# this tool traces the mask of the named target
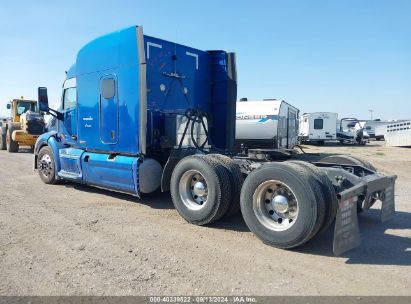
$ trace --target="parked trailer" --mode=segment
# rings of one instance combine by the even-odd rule
[[[384,137],[387,132],[387,125],[398,125],[402,123],[407,122],[407,120],[383,120],[377,119],[375,120],[366,120],[364,121],[365,123],[364,127],[370,138],[374,138],[377,140],[384,140]]]
[[[381,139],[382,137],[382,140],[385,140],[386,132],[386,124],[381,124],[383,125],[379,125],[375,126],[375,132],[376,136],[377,136]]]
[[[330,112],[315,112],[313,113],[305,113],[300,117],[299,124],[299,138],[300,142],[305,143],[312,143],[323,144],[327,141],[334,141],[337,139],[336,134],[338,114]]]
[[[282,100],[270,99],[263,99],[265,100],[253,101],[244,100],[237,103],[236,116],[236,149],[245,148],[291,148],[297,144],[298,136],[298,122],[299,110],[295,107]]]
[[[379,119],[375,119],[377,120],[369,120],[359,121],[364,124],[364,129],[367,133],[371,139],[374,139],[378,141],[380,140],[384,140],[384,135],[378,132],[378,127],[386,125],[389,122],[387,121],[382,121]]]
[[[334,252],[339,254],[358,245],[360,241],[357,217],[357,206],[367,210],[377,199],[382,201],[381,215],[384,221],[394,213],[394,192],[395,176],[380,175],[370,164],[348,156],[333,156],[309,161],[300,161],[309,154],[298,155],[292,150],[250,149],[247,154],[232,153],[235,137],[236,78],[235,55],[224,51],[203,51],[144,35],[142,27],[137,26],[107,35],[91,42],[79,51],[75,65],[69,69],[63,87],[62,108],[54,111],[48,107],[47,88],[38,88],[40,109],[53,115],[58,119],[58,131],[51,131],[39,137],[35,146],[34,167],[42,181],[52,185],[64,179],[139,196],[158,190],[169,191],[175,208],[184,219],[196,225],[206,225],[241,211],[247,225],[264,243],[281,248],[291,248],[302,245],[329,226],[335,219]]]
[[[380,127],[382,130],[378,132],[383,132],[386,143],[387,146],[410,147],[411,145],[411,120],[406,121],[400,121],[392,122]]]

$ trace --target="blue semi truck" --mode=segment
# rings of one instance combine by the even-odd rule
[[[279,248],[291,248],[302,245],[335,222],[334,235],[334,251],[337,255],[358,245],[360,241],[357,211],[369,209],[378,199],[382,202],[381,215],[384,221],[394,213],[394,186],[396,177],[380,175],[371,164],[350,156],[340,155],[320,156],[298,153],[292,149],[244,149],[240,152],[234,153],[237,87],[235,54],[219,50],[203,51],[145,35],[141,26],[134,26],[104,36],[90,42],[79,51],[74,65],[67,71],[63,89],[61,108],[55,111],[48,106],[47,87],[38,88],[39,109],[57,118],[57,130],[43,134],[38,138],[34,153],[34,168],[44,183],[53,184],[63,180],[81,183],[138,196],[158,190],[169,191],[175,208],[184,219],[193,224],[206,225],[240,212],[251,231],[266,243]]]

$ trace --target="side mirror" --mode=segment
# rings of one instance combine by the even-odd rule
[[[6,108],[7,106],[7,109],[11,109],[11,104],[7,104]]]
[[[48,99],[47,88],[45,87],[39,87],[38,90],[38,100],[39,110],[42,112],[49,112]]]
[[[63,114],[53,109],[49,108],[48,103],[48,99],[47,88],[45,87],[39,87],[38,90],[38,104],[39,110],[40,112],[44,112],[49,114],[60,120],[63,120],[64,118]]]

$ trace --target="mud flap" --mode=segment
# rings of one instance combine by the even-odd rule
[[[394,185],[395,179],[392,179],[390,184],[385,190],[382,195],[381,200],[382,204],[381,209],[381,222],[384,222],[388,220],[394,215],[395,211],[394,187]]]
[[[335,223],[334,237],[333,248],[334,254],[337,256],[343,253],[360,245],[361,241],[359,230],[357,212],[357,206],[358,196],[354,196],[343,200],[339,200],[339,206],[337,212]]]

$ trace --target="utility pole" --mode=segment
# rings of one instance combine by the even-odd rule
[[[373,120],[373,114],[374,110],[371,109],[367,111],[371,112],[370,113],[370,119]]]

